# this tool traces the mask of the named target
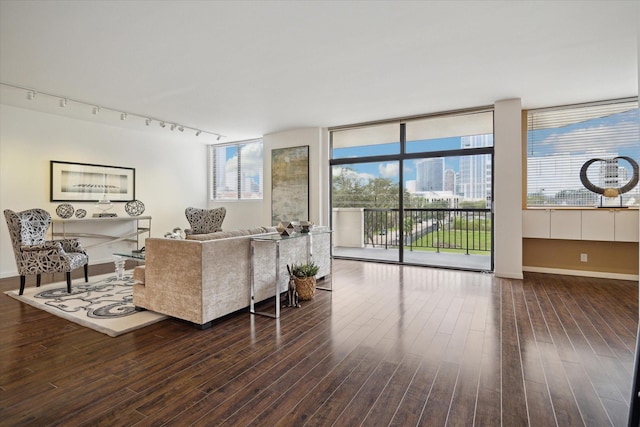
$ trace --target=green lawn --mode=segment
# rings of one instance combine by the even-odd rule
[[[491,249],[491,231],[471,231],[467,234],[466,230],[449,230],[447,231],[440,231],[427,234],[413,242],[412,245],[405,245],[405,250],[436,252],[436,251],[454,253],[466,253],[467,243],[468,236],[469,254],[487,254]]]

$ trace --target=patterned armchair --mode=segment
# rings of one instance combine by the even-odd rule
[[[23,294],[27,275],[36,275],[37,279],[36,287],[40,286],[42,273],[66,272],[67,292],[71,294],[71,270],[84,266],[85,281],[88,282],[88,255],[82,247],[78,239],[66,239],[46,241],[46,233],[51,223],[51,216],[47,211],[40,209],[31,209],[16,213],[7,209],[4,213],[12,242],[13,249],[20,278],[20,288],[19,295]]]
[[[191,229],[184,230],[186,235],[193,234],[205,234],[222,231],[221,226],[226,214],[226,209],[222,207],[214,209],[202,209],[189,207],[185,209],[185,215],[191,227]]]

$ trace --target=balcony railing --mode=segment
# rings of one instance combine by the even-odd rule
[[[491,213],[489,209],[481,209],[415,208],[405,209],[403,224],[399,222],[400,214],[399,209],[363,209],[364,217],[364,247],[398,248],[402,244],[406,250],[434,251],[438,252],[477,253],[492,252],[492,226]]]

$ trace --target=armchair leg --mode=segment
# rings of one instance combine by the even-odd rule
[[[84,270],[85,282],[88,282],[88,263],[84,265]]]
[[[71,272],[67,270],[66,275],[67,289],[67,293],[71,294]]]
[[[20,278],[20,286],[19,295],[23,295],[24,290],[26,281],[26,279],[25,275],[21,275]]]
[[[36,287],[40,287],[41,283],[41,274],[37,274],[36,277]]]

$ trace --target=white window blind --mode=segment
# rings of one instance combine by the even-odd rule
[[[587,170],[587,177],[592,184],[603,188],[624,186],[633,176],[633,167],[628,161],[614,158],[622,156],[629,157],[638,162],[640,158],[639,115],[637,98],[562,107],[528,111],[527,136],[527,206],[594,206],[601,203],[601,197],[585,188],[580,179],[580,170],[585,163],[592,159],[601,159],[591,164]],[[640,200],[638,186],[622,196],[622,204],[627,205],[638,205]]]

